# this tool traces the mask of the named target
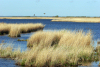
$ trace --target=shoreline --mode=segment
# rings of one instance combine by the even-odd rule
[[[63,17],[0,17],[0,19],[63,19]]]
[[[96,23],[100,23],[100,17],[0,17],[0,19],[53,19],[50,21],[55,22],[85,22]]]
[[[56,19],[50,20],[53,22],[80,22],[93,23],[100,23],[100,18],[68,18],[64,19]]]
[[[8,23],[10,24],[4,23],[0,23],[0,35],[3,35],[8,34],[9,37],[21,37],[21,33],[28,33],[40,30],[44,30],[43,29],[45,25],[44,25],[40,23],[33,23],[21,24],[23,23],[17,24],[12,24]]]

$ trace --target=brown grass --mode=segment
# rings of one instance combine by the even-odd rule
[[[54,19],[50,21],[57,22],[80,22],[93,23],[100,23],[100,18],[84,18],[80,17],[80,18],[75,17],[77,18],[71,17],[73,18],[66,18]]]
[[[8,34],[9,32],[9,36],[14,37],[16,37],[20,35],[20,33],[27,33],[39,30],[42,30],[44,27],[44,25],[40,23],[34,23],[36,24],[30,23],[24,24],[20,23],[22,24],[12,24],[0,23],[0,35],[1,35],[5,34],[3,33]]]
[[[90,31],[87,33],[85,33],[81,31],[77,32],[70,33],[72,32],[66,32],[62,37],[59,42],[59,45],[63,45],[61,44],[66,45],[90,45],[90,44],[92,40],[91,32]]]
[[[81,31],[77,32],[73,31],[75,32],[68,31],[64,31],[54,32],[47,32],[39,31],[41,32],[37,32],[31,36],[28,40],[27,46],[30,46],[28,47],[36,45],[50,46],[51,44],[51,46],[55,44],[62,45],[90,45],[90,44],[92,40],[91,32],[89,31],[87,34]]]
[[[20,50],[12,51],[12,48],[7,49],[9,48],[8,47],[4,48],[1,45],[0,50],[0,57],[8,57],[13,58],[17,60],[19,65],[32,66],[36,66],[40,67],[44,66],[45,67],[49,66],[50,67],[61,66],[74,65],[78,65],[78,63],[80,60],[83,61],[89,61],[94,59],[93,54],[94,50],[92,46],[91,47],[92,41],[91,41],[92,39],[91,32],[85,33],[81,31],[77,32],[73,31],[75,32],[68,31],[48,32],[44,32],[40,31],[36,33],[31,36],[28,41],[28,44],[33,44],[30,46],[34,45],[33,46],[31,49],[21,53]]]
[[[85,22],[96,23],[100,23],[100,17],[0,17],[0,19],[54,19],[51,21],[55,21],[60,22],[58,21],[62,22],[60,21],[71,22]]]
[[[51,67],[56,66],[60,66],[73,65],[77,65],[77,64],[79,60],[84,61],[89,61],[93,59],[92,55],[93,53],[93,47],[89,46],[81,46],[83,45],[75,46],[77,45],[72,46],[62,45],[54,47],[55,46],[51,47],[47,47],[39,45],[38,46],[34,46],[32,49],[21,53],[20,50],[12,51],[12,48],[10,47],[3,48],[2,46],[0,49],[0,57],[7,58],[11,58],[17,60],[19,65],[32,66],[39,66],[37,67],[45,66],[49,66]]]
[[[12,25],[8,36],[13,37],[20,37],[20,29],[17,27],[13,26]]]
[[[55,44],[59,44],[58,43],[60,39],[63,34],[64,30],[62,33],[62,31],[56,32],[46,32],[40,31],[32,35],[29,39],[27,44],[29,44],[26,46],[32,46],[34,45],[32,44],[37,45],[50,46],[51,44],[51,46]]]
[[[8,34],[10,30],[10,26],[8,26],[8,25],[4,23],[0,23],[0,35],[7,34]]]

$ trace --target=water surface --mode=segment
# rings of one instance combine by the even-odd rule
[[[51,22],[51,19],[0,19],[0,22],[11,23],[41,23],[45,25],[44,29],[43,30],[43,31],[54,30],[64,30],[62,29],[68,30],[72,30],[70,31],[77,30],[82,30],[86,32],[89,30],[93,31],[92,32],[93,38],[95,42],[94,48],[95,46],[96,48],[97,42],[97,40],[100,39],[100,30],[99,26],[100,28],[100,23],[88,23],[80,22],[82,23],[76,22]],[[33,32],[31,33],[21,34],[21,37],[13,38],[8,37],[8,35],[2,36],[0,36],[0,43],[1,43],[3,39],[5,44],[6,43],[9,45],[14,45],[12,46],[16,49],[20,47],[21,49],[21,51],[25,51],[27,48],[27,42],[25,41],[17,41],[17,39],[27,39],[33,34],[35,33]],[[4,65],[6,67],[5,65],[8,65],[8,66],[10,67],[12,66],[13,67],[19,67],[13,64],[15,62],[12,60],[11,59],[11,66],[10,66],[9,66],[10,64],[9,63],[10,60],[6,60],[1,58],[0,61],[0,67]],[[92,66],[95,65],[97,66],[98,65],[94,62]],[[2,62],[4,63],[1,63]]]

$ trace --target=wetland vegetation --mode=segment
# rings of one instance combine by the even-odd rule
[[[55,22],[80,22],[93,23],[100,23],[100,17],[90,17],[86,16],[88,17],[84,16],[71,16],[63,17],[59,17],[57,14],[54,18],[53,16],[51,17],[44,17],[46,16],[42,17],[43,16],[39,17],[34,16],[36,17],[0,17],[0,19],[53,19],[50,21]]]
[[[60,31],[53,31],[53,32],[51,31],[47,32],[39,31],[34,34],[31,36],[30,37],[27,41],[27,46],[32,48],[28,49],[30,50],[22,51],[21,53],[20,49],[14,50],[13,51],[13,47],[10,46],[6,47],[2,45],[0,45],[0,57],[3,58],[10,58],[16,60],[17,60],[16,64],[24,66],[39,66],[37,67],[43,66],[47,66],[51,67],[58,66],[71,66],[75,65],[76,66],[80,64],[82,62],[98,61],[99,59],[99,54],[100,49],[94,50],[94,47],[92,45],[94,44],[92,38],[91,31],[89,31],[86,33],[81,30],[79,31],[72,31],[62,30]]]
[[[40,23],[34,23],[36,24],[30,23],[22,24],[24,23],[16,24],[12,24],[8,23],[10,24],[5,23],[1,22],[3,23],[0,23],[0,35],[10,34],[7,36],[14,37],[20,37],[20,34],[23,33],[27,33],[39,30],[42,30],[44,27],[44,25]]]
[[[0,41],[4,41],[0,44],[0,58],[10,58],[17,61],[16,63],[17,65],[28,66],[34,66],[38,67],[43,66],[47,66],[51,67],[58,66],[78,66],[82,65],[82,66],[86,65],[90,65],[89,61],[90,62],[99,61],[100,50],[99,46],[95,49],[93,45],[94,43],[94,38],[98,39],[99,37],[98,32],[99,34],[99,24],[97,23],[94,24],[90,23],[84,23],[66,22],[68,23],[62,22],[57,22],[59,23],[54,22],[50,22],[51,20],[41,20],[19,19],[21,20],[15,19],[1,19],[4,20],[0,22],[6,22],[6,20],[9,22],[5,23],[0,23],[6,25],[5,30],[7,31],[8,29],[8,33],[3,33],[8,35],[2,36],[0,36]],[[31,32],[32,33],[26,32],[20,32],[20,36],[22,37],[12,38],[7,37],[10,33],[9,28],[9,24],[13,25],[12,26],[12,32],[13,30],[17,33],[13,28],[13,27],[16,28],[15,24],[13,23],[20,23],[21,26],[22,22],[24,23],[22,24],[28,24],[29,21],[31,25],[33,21],[37,24],[37,22],[41,22],[44,27],[43,23],[44,24],[47,26],[45,26],[43,31]],[[8,43],[8,41],[11,41],[14,40],[14,43],[12,44],[15,44],[14,47],[10,46],[6,46]],[[24,31],[26,31],[28,27],[22,26],[24,27]],[[87,28],[91,29],[91,31],[87,31],[89,30]],[[19,46],[21,46],[21,48],[16,48]],[[57,28],[57,30],[51,30],[53,29],[54,29]],[[18,30],[20,31],[20,29],[15,29]],[[92,33],[95,32],[96,32],[96,34]],[[28,34],[23,34],[23,33],[27,33]],[[68,29],[67,30],[63,30],[64,29]],[[95,36],[95,37],[93,36],[94,34]],[[84,30],[79,30],[82,29]],[[18,25],[17,27],[19,27]],[[6,28],[7,26],[8,28]],[[48,30],[49,28],[50,30]],[[59,29],[63,29],[61,30]],[[59,30],[61,31],[58,31]],[[98,43],[99,45],[99,42]],[[84,63],[86,64],[83,64]]]

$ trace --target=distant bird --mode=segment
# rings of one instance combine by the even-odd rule
[[[44,14],[45,16],[45,13]]]

